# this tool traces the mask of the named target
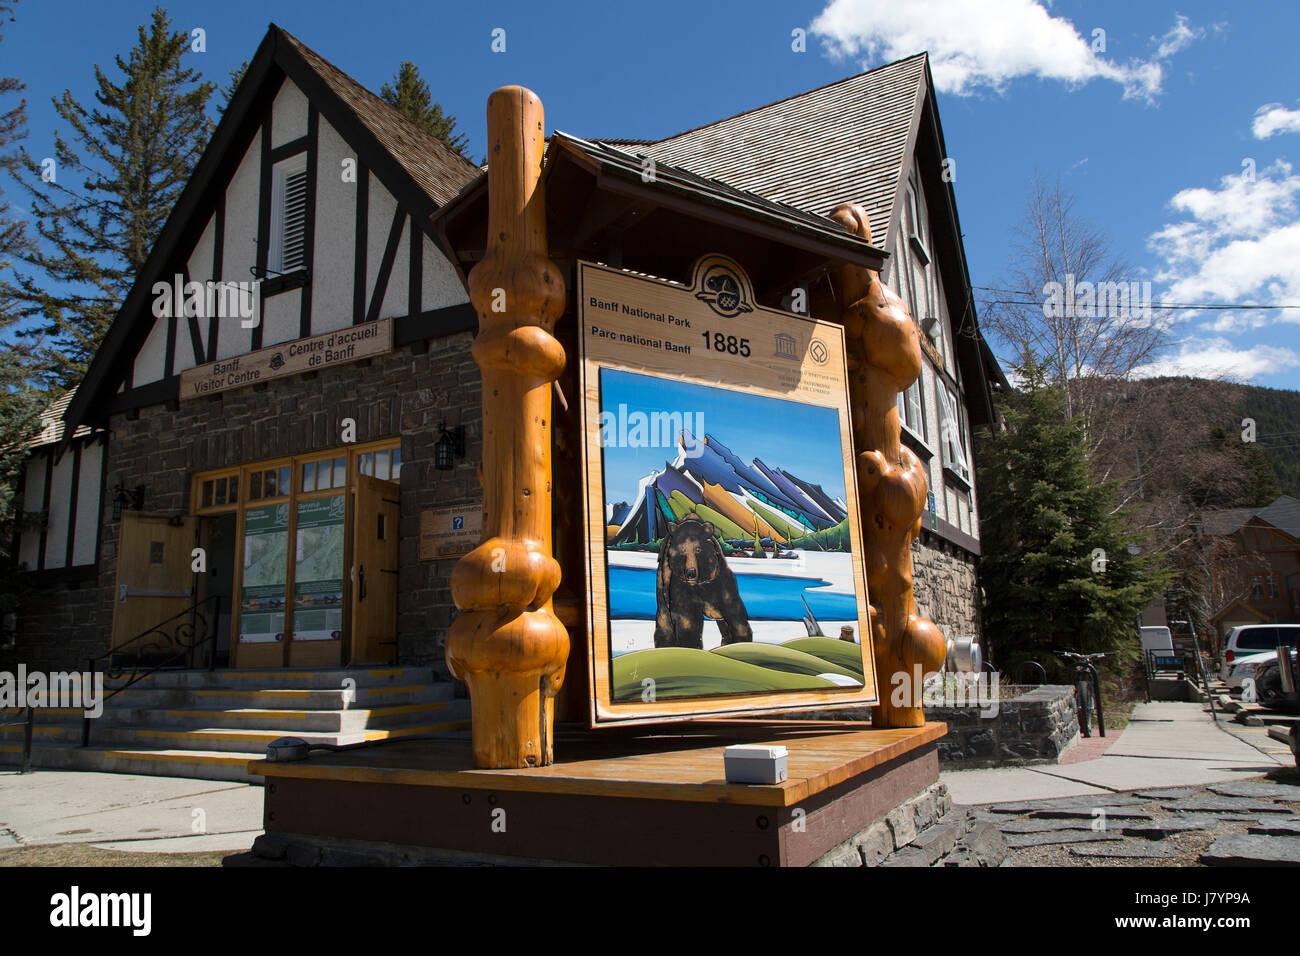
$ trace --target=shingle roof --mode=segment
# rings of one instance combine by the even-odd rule
[[[637,152],[824,217],[842,201],[861,203],[870,216],[874,246],[885,247],[891,214],[927,64],[927,54],[921,53],[859,75],[649,144],[637,144]],[[635,141],[608,139],[608,143],[630,143]]]
[[[1300,500],[1283,494],[1267,506],[1260,508],[1243,508],[1206,512],[1202,517],[1203,530],[1209,535],[1228,535],[1234,533],[1253,518],[1257,518],[1295,538],[1300,539]]]
[[[61,441],[64,436],[65,424],[62,416],[76,392],[74,388],[64,394],[40,413],[39,420],[40,430],[29,439],[26,444],[29,449]],[[70,437],[77,438],[91,434],[89,427],[83,425],[78,427]]]
[[[447,146],[438,138],[422,129],[397,110],[287,32],[281,31],[284,36],[314,70],[388,150],[407,172],[439,206],[443,205],[456,195],[459,190],[479,174],[479,167]]]

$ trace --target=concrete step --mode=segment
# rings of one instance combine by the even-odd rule
[[[261,783],[261,777],[248,774],[247,769],[248,761],[261,759],[265,754],[185,750],[152,750],[103,747],[82,748],[71,744],[52,744],[33,748],[32,766],[36,768],[167,776]],[[0,763],[17,764],[20,759],[20,745],[4,743],[0,745]]]
[[[144,677],[133,686],[160,689],[201,689],[224,688],[244,690],[279,689],[339,689],[349,686],[360,688],[393,685],[431,683],[432,671],[430,667],[362,667],[358,668],[327,668],[252,670],[224,669],[212,670],[158,670]],[[106,677],[105,686],[108,691],[121,686],[129,680],[129,674],[115,680]],[[345,684],[348,679],[354,683]]]
[[[221,687],[196,689],[188,688],[148,688],[138,684],[121,691],[105,701],[105,707],[133,709],[174,709],[190,707],[213,709],[259,708],[263,709],[322,710],[368,709],[378,706],[395,706],[453,699],[454,691],[451,683],[435,684],[413,684],[370,687],[319,689],[280,688],[236,689]]]
[[[204,727],[277,730],[282,733],[319,732],[354,732],[403,726],[414,723],[468,719],[470,704],[468,699],[438,700],[378,707],[321,710],[250,707],[223,709],[199,706],[170,708],[119,707],[110,701],[103,714],[94,720],[94,727],[154,727],[166,730],[184,730]],[[48,708],[37,711],[35,727],[68,726],[82,727],[82,710],[67,708]],[[0,739],[22,737],[22,723],[0,728]],[[8,715],[0,712],[0,722],[6,721]],[[21,722],[21,711],[12,715]]]

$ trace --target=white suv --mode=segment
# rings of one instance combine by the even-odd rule
[[[1254,668],[1242,665],[1262,663],[1266,660],[1276,658],[1276,651],[1279,644],[1300,645],[1300,624],[1274,624],[1270,625],[1245,625],[1231,628],[1226,640],[1220,677],[1231,686],[1240,686],[1243,676],[1253,676]]]

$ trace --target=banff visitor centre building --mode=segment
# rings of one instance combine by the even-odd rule
[[[82,382],[46,411],[21,477],[19,509],[29,517],[13,547],[24,570],[20,603],[0,629],[0,671],[117,668],[123,648],[189,666],[151,692],[133,688],[116,703],[131,713],[97,727],[84,748],[80,719],[41,718],[34,741],[37,765],[246,779],[246,764],[284,733],[317,733],[337,740],[466,731],[469,706],[443,659],[446,633],[456,615],[449,578],[458,558],[479,542],[482,375],[470,350],[479,324],[465,276],[485,252],[486,174],[286,32],[271,26]],[[897,399],[902,442],[924,463],[929,492],[912,552],[917,610],[951,636],[979,636],[979,509],[971,431],[993,422],[993,392],[1007,384],[979,330],[928,58],[924,53],[661,140],[586,138],[555,130],[544,158],[550,255],[564,275],[569,300],[555,332],[577,321],[578,262],[689,284],[694,251],[676,248],[681,234],[741,264],[760,307],[817,314],[832,300],[832,263],[848,259],[878,270],[917,322],[923,353],[921,378]],[[871,244],[849,236],[827,213],[848,200],[870,215]],[[22,727],[0,729],[0,763],[17,760]],[[628,526],[630,507],[608,514],[611,526]]]

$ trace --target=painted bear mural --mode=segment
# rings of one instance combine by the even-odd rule
[[[659,552],[656,595],[657,607],[654,647],[683,647],[703,649],[703,618],[707,616],[717,622],[723,644],[752,641],[752,631],[746,609],[740,596],[735,575],[728,567],[713,525],[693,514],[670,523]]]

